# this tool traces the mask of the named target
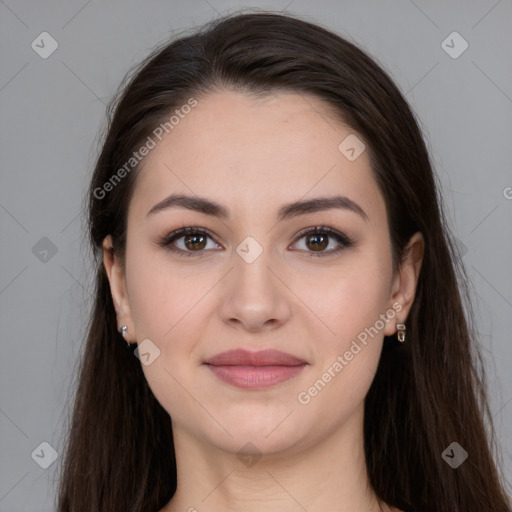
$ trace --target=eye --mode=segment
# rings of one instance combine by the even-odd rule
[[[304,250],[309,253],[310,256],[316,257],[329,256],[338,253],[346,248],[354,246],[354,242],[347,236],[327,226],[317,226],[313,228],[308,228],[300,232],[298,236],[299,239],[305,239]],[[333,239],[339,246],[326,251],[325,249],[331,245],[330,243]]]
[[[172,232],[163,238],[159,243],[161,245],[171,252],[181,254],[188,256],[202,256],[204,249],[212,249],[207,243],[209,237],[213,242],[213,237],[208,231],[203,228],[195,227],[184,227]],[[215,241],[214,246],[219,246]],[[215,251],[216,247],[212,247]]]
[[[205,249],[215,250],[219,250],[220,245],[215,242],[213,237],[207,229],[196,227],[184,227],[170,233],[157,243],[171,252],[181,255],[190,256],[204,256]],[[309,256],[318,257],[336,254],[345,249],[356,245],[350,238],[334,229],[326,226],[317,226],[313,228],[307,228],[301,231],[298,235],[298,240],[305,239],[305,248],[299,249],[308,253]],[[324,250],[330,246],[332,241],[339,245],[329,250]],[[208,238],[212,241],[214,247],[208,247]],[[298,245],[296,241],[294,245]]]

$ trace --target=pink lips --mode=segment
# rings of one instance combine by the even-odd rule
[[[205,362],[209,369],[220,379],[228,383],[241,388],[265,388],[287,380],[299,373],[307,364],[304,360],[299,359],[289,354],[275,350],[266,350],[254,352],[239,349],[218,354]]]

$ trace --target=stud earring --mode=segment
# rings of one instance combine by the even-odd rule
[[[120,331],[121,335],[126,342],[127,343],[127,347],[130,348],[130,342],[126,339],[128,326],[124,325],[119,328],[119,333]]]
[[[399,342],[405,342],[406,331],[406,327],[404,323],[398,323],[396,324],[397,332],[397,337]]]

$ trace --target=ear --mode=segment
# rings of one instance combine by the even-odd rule
[[[118,329],[125,324],[128,327],[126,337],[127,341],[136,339],[135,328],[132,317],[127,290],[124,270],[119,257],[114,252],[112,243],[112,239],[109,234],[103,241],[102,247],[103,251],[103,261],[109,282],[113,302],[117,318]]]
[[[387,322],[384,331],[385,335],[390,336],[397,332],[396,323],[404,323],[406,320],[414,300],[419,276],[423,259],[425,243],[422,233],[416,232],[410,239],[404,253],[404,259],[393,279],[392,288],[392,294],[390,298],[390,309],[393,304],[393,308],[396,312],[396,319],[392,322]]]

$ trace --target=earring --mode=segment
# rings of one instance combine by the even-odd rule
[[[127,343],[127,347],[130,348],[130,342],[126,339],[128,326],[124,325],[119,328],[119,332],[120,332],[123,338]]]
[[[405,342],[406,331],[406,327],[404,323],[398,323],[396,324],[397,332],[397,337],[399,342]]]

